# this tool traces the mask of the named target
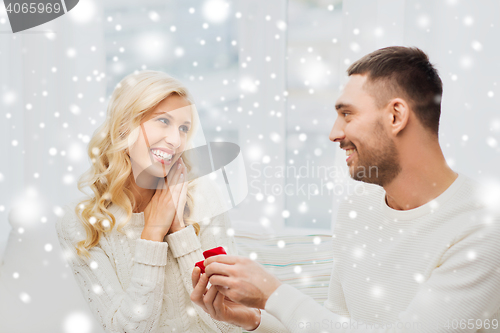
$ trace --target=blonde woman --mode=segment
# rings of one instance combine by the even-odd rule
[[[192,98],[186,88],[177,80],[162,72],[144,71],[126,77],[118,84],[111,97],[106,121],[94,134],[89,144],[88,153],[92,163],[90,170],[78,181],[79,190],[88,185],[93,192],[86,200],[68,205],[56,225],[60,243],[78,284],[94,315],[106,332],[241,332],[241,328],[213,319],[189,299],[192,289],[191,276],[195,263],[203,259],[202,251],[222,245],[228,254],[237,254],[234,240],[226,234],[231,225],[226,213],[207,219],[221,211],[222,203],[216,193],[216,188],[207,182],[206,177],[187,182],[192,166],[182,153],[192,146],[191,140],[199,122]]]

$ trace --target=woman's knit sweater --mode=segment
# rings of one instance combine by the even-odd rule
[[[123,234],[117,231],[117,227],[126,217],[125,209],[113,204],[108,207],[117,221],[112,231],[103,235],[98,245],[90,249],[90,259],[82,259],[77,254],[75,245],[86,236],[85,230],[75,213],[76,202],[66,206],[64,216],[59,219],[56,225],[58,235],[66,260],[73,272],[76,280],[95,317],[106,332],[125,332],[129,333],[150,332],[191,332],[195,333],[210,332],[242,332],[239,327],[215,320],[189,299],[192,289],[191,274],[196,262],[204,259],[202,251],[222,245],[228,254],[238,254],[233,238],[229,236],[230,221],[226,213],[207,219],[203,216],[211,216],[210,212],[219,211],[222,203],[217,196],[206,194],[207,189],[212,195],[213,189],[206,186],[197,186],[193,194],[194,201],[193,218],[201,227],[200,236],[196,235],[192,225],[165,237],[164,242],[160,242],[141,239],[141,234],[144,227],[144,213],[133,213],[131,220],[122,228]]]

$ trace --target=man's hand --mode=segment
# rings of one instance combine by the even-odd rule
[[[205,267],[205,272],[212,286],[216,286],[218,291],[226,296],[233,301],[246,306],[260,309],[264,309],[267,301],[271,294],[282,284],[279,280],[271,274],[266,271],[261,265],[254,261],[244,257],[227,255],[217,255],[206,259],[204,263]]]
[[[218,292],[215,286],[212,286],[207,290],[208,279],[205,273],[200,276],[200,271],[199,267],[194,267],[192,274],[193,291],[191,294],[191,300],[198,305],[213,318],[220,321],[224,321],[243,328],[248,331],[256,330],[260,323],[260,310],[248,308],[246,306],[238,304],[225,297],[224,295]]]

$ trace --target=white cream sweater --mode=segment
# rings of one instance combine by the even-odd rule
[[[385,201],[385,190],[380,186],[366,185],[367,195],[352,195],[339,209],[338,217],[334,230],[333,254],[334,262],[327,300],[324,307],[289,285],[282,284],[267,301],[260,325],[254,332],[280,333],[285,332],[428,332],[438,333],[453,332],[500,332],[500,218],[496,212],[498,207],[485,207],[481,201],[478,183],[461,174],[450,187],[434,200],[414,209],[402,211],[390,208]],[[344,325],[337,315],[345,317]]]
[[[74,212],[76,202],[70,204],[65,207],[65,214],[56,224],[57,233],[66,259],[74,274],[76,280],[95,317],[106,332],[124,332],[131,333],[154,332],[191,332],[196,333],[231,332],[242,332],[241,328],[222,322],[214,320],[190,299],[192,289],[191,274],[195,263],[204,259],[202,251],[222,245],[228,254],[238,254],[233,238],[227,235],[227,231],[231,226],[226,212],[202,223],[203,216],[221,204],[217,196],[204,192],[207,188],[200,185],[194,195],[193,219],[200,222],[201,231],[199,237],[192,226],[166,236],[164,242],[146,240],[140,239],[144,224],[144,213],[135,213],[123,229],[125,235],[118,232],[115,227],[126,217],[125,211],[113,203],[108,207],[118,221],[111,233],[104,235],[97,246],[90,249],[91,259],[83,259],[78,256],[74,245],[85,237],[85,231]]]

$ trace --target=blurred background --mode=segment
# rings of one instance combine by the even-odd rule
[[[244,157],[249,191],[247,198],[229,213],[235,228],[265,234],[328,234],[333,226],[339,199],[354,191],[355,183],[347,177],[344,152],[327,139],[336,117],[335,101],[346,78],[345,71],[352,62],[375,49],[392,45],[417,46],[424,50],[438,70],[444,85],[440,133],[440,143],[449,165],[455,170],[484,183],[487,200],[500,203],[500,114],[499,110],[500,2],[493,0],[272,0],[137,1],[119,0],[81,0],[73,10],[58,19],[23,32],[12,34],[4,5],[0,5],[0,153],[0,332],[103,332],[92,317],[61,255],[54,227],[63,205],[82,196],[76,187],[77,180],[91,165],[85,149],[93,133],[105,118],[108,99],[117,83],[128,74],[145,68],[164,71],[182,80],[194,95],[206,141],[227,141],[239,144]]]

